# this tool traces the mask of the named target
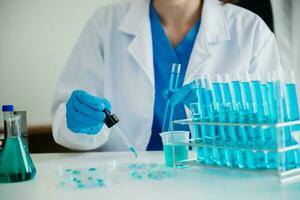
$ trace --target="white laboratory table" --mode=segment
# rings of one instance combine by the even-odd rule
[[[300,183],[281,186],[276,176],[268,174],[239,172],[231,170],[220,170],[203,168],[192,168],[181,170],[177,177],[163,180],[136,180],[130,179],[129,174],[125,173],[118,175],[114,184],[107,187],[88,189],[71,189],[61,188],[55,175],[55,171],[62,166],[71,166],[79,168],[83,166],[93,166],[102,165],[117,160],[121,162],[142,162],[163,163],[163,152],[139,152],[139,158],[134,161],[131,154],[126,152],[104,153],[97,153],[54,154],[36,154],[32,155],[37,171],[35,179],[27,182],[8,184],[0,184],[0,200],[94,200],[106,199],[155,200],[190,200],[194,199],[200,200],[204,199],[207,200],[214,199],[219,200],[223,199],[234,200],[275,200],[279,199],[286,200],[300,200]]]

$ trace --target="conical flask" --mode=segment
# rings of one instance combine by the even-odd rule
[[[25,147],[22,141],[21,136],[21,117],[18,115],[14,115],[12,116],[8,116],[6,123],[7,123],[7,139],[4,147],[1,165],[0,166],[0,183],[6,183],[19,182],[28,180],[33,179],[36,173],[36,170],[28,151]]]

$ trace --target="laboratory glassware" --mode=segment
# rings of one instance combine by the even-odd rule
[[[164,115],[162,128],[162,132],[170,131],[172,128],[172,122],[174,109],[174,105],[171,105],[169,100],[167,100],[165,111]],[[181,65],[179,64],[175,64],[175,62],[172,66],[171,75],[170,77],[169,88],[168,88],[170,91],[176,89],[178,86],[179,82],[179,78],[181,67]]]
[[[162,139],[163,145],[164,155],[166,166],[170,167],[174,167],[175,162],[184,161],[188,159],[188,157],[189,147],[185,144],[187,144],[189,140],[189,136],[190,132],[186,131],[172,131],[170,132],[166,132],[160,133],[160,135]],[[177,143],[174,145],[172,144]]]
[[[108,128],[113,128],[114,130],[122,140],[124,143],[134,155],[136,158],[138,155],[138,154],[135,148],[123,132],[117,124],[119,121],[118,117],[114,114],[111,113],[108,109],[104,109],[103,112],[104,112],[106,117],[105,116],[104,122]]]
[[[6,121],[7,134],[7,138],[3,152],[3,156],[2,161],[0,167],[0,182],[3,183],[18,182],[30,180],[34,178],[36,174],[36,170],[33,162],[28,151],[25,147],[21,138],[21,123],[20,119],[21,119],[19,115],[14,115],[10,116],[7,116]]]

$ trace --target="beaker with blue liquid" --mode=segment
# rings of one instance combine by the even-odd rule
[[[0,183],[9,183],[25,181],[30,180],[34,178],[36,174],[36,170],[32,160],[28,151],[22,140],[21,135],[21,119],[19,115],[11,115],[6,118],[6,123],[7,135],[6,142],[4,147],[2,161],[0,167]]]

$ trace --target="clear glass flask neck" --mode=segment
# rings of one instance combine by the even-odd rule
[[[18,115],[10,115],[12,116],[7,116],[6,121],[7,137],[21,137],[21,117]]]

